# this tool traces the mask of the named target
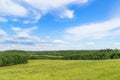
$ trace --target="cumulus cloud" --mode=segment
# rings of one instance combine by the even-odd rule
[[[27,15],[27,9],[19,4],[14,1],[16,0],[0,0],[0,14],[3,15],[7,15],[20,16],[22,17]]]
[[[86,3],[90,0],[17,0],[19,1],[13,0],[0,0],[0,14],[3,16],[7,16],[9,15],[22,17],[29,18],[29,20],[33,22],[33,23],[37,23],[40,18],[45,15],[49,13],[54,13],[54,11],[58,14],[54,14],[56,17],[56,15],[60,17],[61,18],[67,18],[72,19],[74,16],[74,10],[69,9],[68,6],[71,5],[81,5]],[[28,21],[24,21],[24,24],[29,23]]]
[[[46,0],[25,0],[23,1],[30,5],[44,12],[46,12],[52,9],[56,9],[66,7],[67,5],[74,4],[83,4],[88,2],[88,0],[58,0],[60,1],[56,0],[48,0],[50,1]]]
[[[105,37],[110,36],[114,34],[114,35],[120,33],[120,30],[117,28],[120,28],[120,18],[114,18],[103,22],[97,23],[86,24],[82,25],[69,28],[65,30],[65,38],[71,39],[74,40],[79,40],[87,38],[94,39],[100,39]]]
[[[40,10],[41,14],[45,14],[50,12],[49,11],[56,10],[60,11],[59,10],[63,11],[60,13],[62,13],[60,17],[65,18],[63,17],[72,18],[74,17],[74,13],[73,15],[74,11],[73,10],[69,10],[67,7],[71,4],[77,4],[75,5],[80,4],[84,4],[88,2],[88,0],[58,0],[60,1],[56,0],[48,0],[50,1],[46,0],[42,1],[44,0],[24,0],[24,2],[37,9]]]

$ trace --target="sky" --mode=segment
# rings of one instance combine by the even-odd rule
[[[0,0],[0,49],[1,51],[6,50],[22,50],[33,51],[54,50],[80,50],[85,49],[83,50],[94,49],[103,49],[107,48],[116,49],[120,49],[120,0]]]

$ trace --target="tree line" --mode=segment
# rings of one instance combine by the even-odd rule
[[[31,59],[47,59],[50,60],[48,59],[53,60],[96,60],[111,59],[116,59],[120,58],[120,50],[116,49],[112,50],[114,49],[103,49],[101,50],[74,50],[60,51],[37,51],[29,52],[31,55]]]
[[[23,64],[28,62],[28,56],[25,51],[20,51],[15,50],[11,51],[4,51],[0,52],[0,67],[7,66],[9,66],[17,64]]]
[[[30,60],[33,60],[37,59],[44,60],[97,60],[112,59],[116,59],[120,58],[120,50],[116,49],[103,49],[101,50],[67,50],[63,51],[65,50],[59,51],[27,51],[17,50],[13,50],[1,51],[0,54],[0,67],[3,66],[8,66],[12,65],[19,64],[27,63],[29,59]]]

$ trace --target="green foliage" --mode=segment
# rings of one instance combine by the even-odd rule
[[[98,60],[111,59],[115,59],[120,58],[120,50],[114,49],[116,50],[110,49],[106,49],[102,50],[75,50],[61,51],[37,51],[29,52],[27,53],[31,54],[31,59],[40,59],[55,60]]]
[[[0,54],[0,66],[6,66],[18,64],[25,63],[27,63],[27,60],[30,59],[34,60],[38,59],[45,60],[97,60],[112,59],[116,59],[120,58],[120,50],[114,49],[116,50],[109,49],[105,49],[103,50],[75,50],[59,51],[29,51],[13,50],[1,51]]]
[[[0,67],[4,66],[8,66],[12,65],[19,64],[27,63],[28,58],[28,54],[27,56],[26,52],[22,51],[23,52],[19,51],[2,51],[4,52],[0,52]]]

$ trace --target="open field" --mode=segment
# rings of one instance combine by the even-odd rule
[[[0,80],[120,80],[120,60],[118,59],[114,60],[92,60],[94,61],[86,60],[31,60],[27,63],[29,64],[22,64],[13,66],[1,67],[0,68]]]

